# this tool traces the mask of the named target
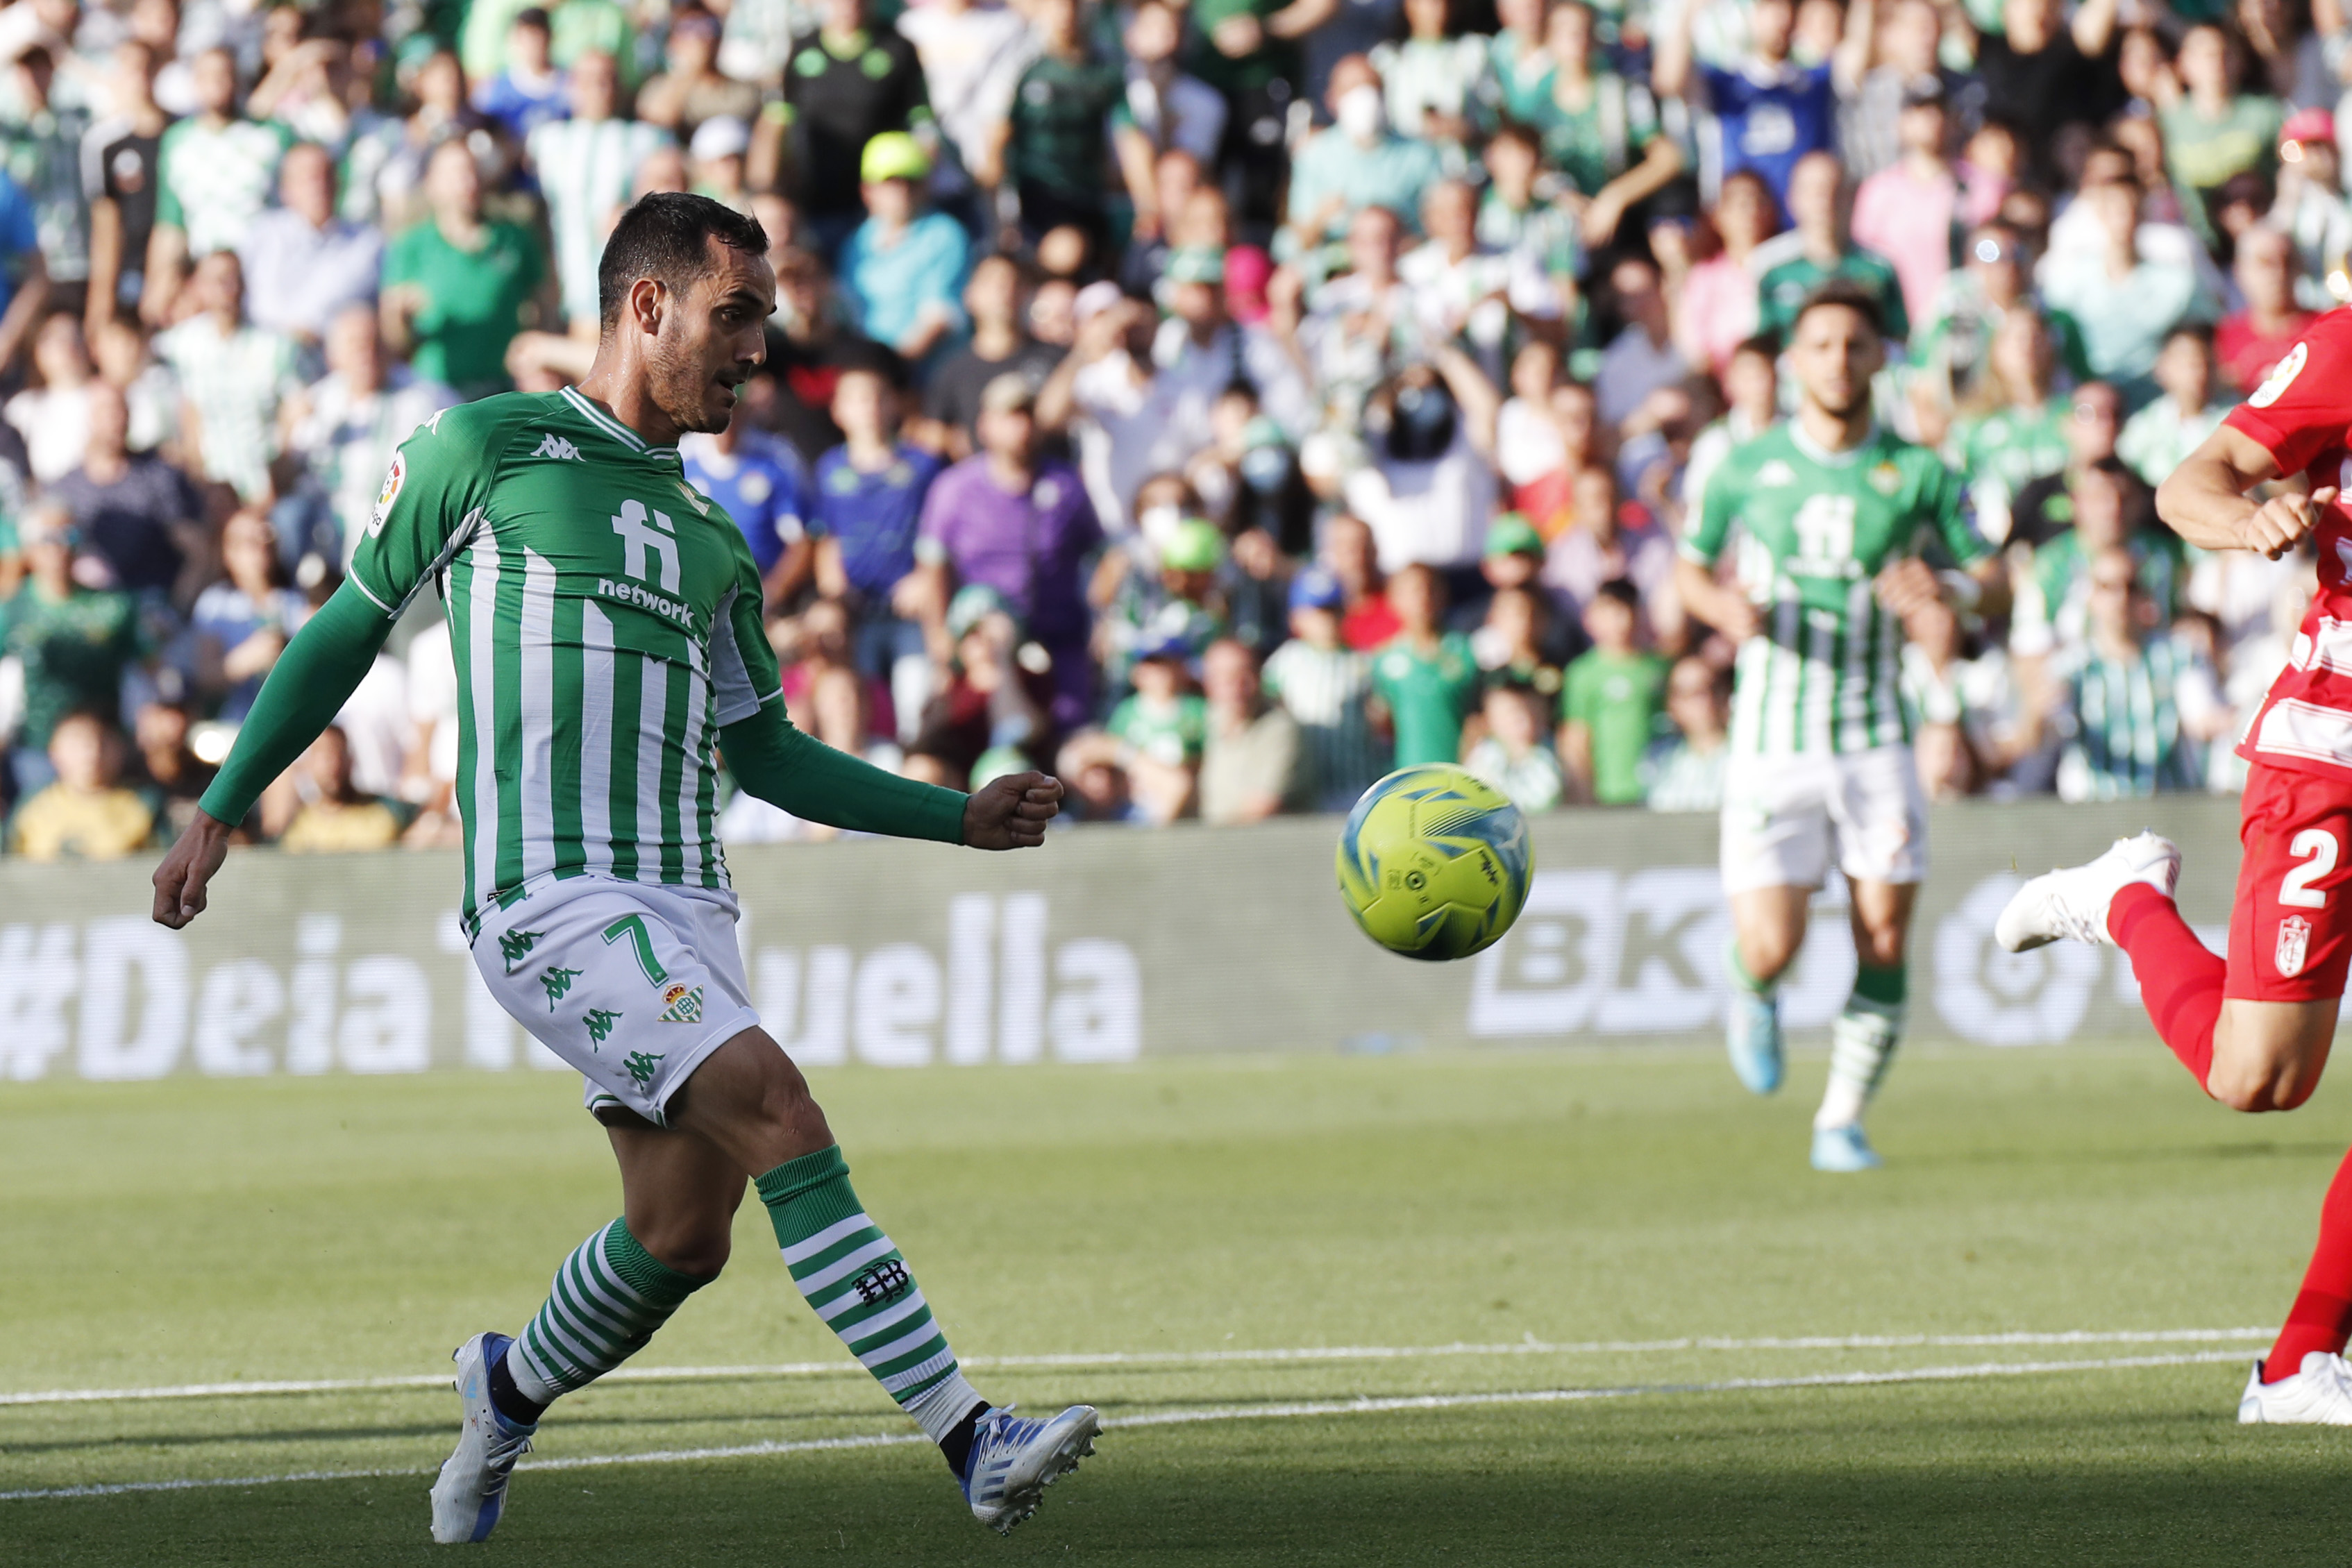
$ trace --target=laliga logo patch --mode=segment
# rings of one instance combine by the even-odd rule
[[[2308,349],[2305,343],[2298,342],[2285,358],[2279,362],[2262,384],[2247,400],[2249,405],[2257,408],[2268,408],[2286,391],[2307,363]]]
[[[405,454],[396,452],[374,505],[368,531],[372,538],[380,535],[387,521],[390,511],[405,482]]]
[[[2305,962],[2310,925],[2305,916],[2290,915],[2282,920],[2278,929],[2274,956],[2275,967],[2282,977],[2291,978],[2299,974]]]

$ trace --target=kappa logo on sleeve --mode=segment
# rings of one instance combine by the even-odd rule
[[[380,536],[386,523],[391,510],[404,485],[405,476],[405,453],[396,452],[374,505],[368,530],[370,537]]]
[[[2307,343],[2298,341],[2285,358],[2279,361],[2261,385],[2246,400],[2250,407],[2267,408],[2284,393],[2306,365],[2309,355]]]

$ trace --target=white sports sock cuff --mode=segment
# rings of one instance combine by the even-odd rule
[[[940,1443],[953,1431],[974,1405],[985,1403],[958,1370],[904,1406],[906,1413],[916,1420],[931,1442]]]

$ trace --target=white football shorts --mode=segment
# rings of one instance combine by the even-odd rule
[[[542,883],[508,909],[487,908],[471,952],[491,993],[530,1033],[587,1079],[585,1104],[592,1113],[615,1104],[657,1125],[667,1125],[666,1105],[712,1051],[761,1021],[751,1004],[736,929],[737,908],[730,894],[587,878]]]
[[[1843,754],[1812,753],[1735,758],[1728,771],[1721,819],[1720,867],[1727,895],[1773,886],[1821,887],[1832,862],[1848,880],[1914,884],[1923,880],[1927,870],[1925,797],[1910,747],[1897,744]]]

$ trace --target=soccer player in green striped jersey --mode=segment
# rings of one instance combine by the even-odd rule
[[[1692,614],[1738,642],[1730,766],[1722,818],[1721,862],[1734,922],[1727,1045],[1741,1081],[1759,1094],[1778,1089],[1783,1067],[1776,988],[1804,942],[1811,900],[1834,862],[1848,882],[1858,968],[1852,996],[1833,1024],[1831,1082],[1814,1122],[1812,1161],[1817,1169],[1854,1172],[1881,1163],[1862,1132],[1862,1115],[1900,1040],[1906,988],[1906,946],[1916,886],[1926,873],[1926,812],[1898,683],[1903,617],[1948,591],[1974,603],[2003,591],[1996,558],[1969,520],[1962,483],[1931,453],[1879,430],[1872,417],[1871,380],[1885,360],[1878,305],[1868,292],[1833,280],[1808,297],[1793,325],[1789,358],[1800,392],[1797,415],[1734,450],[1709,478],[1699,517],[1684,538],[1676,580]],[[1733,584],[1718,583],[1716,566],[1727,549],[1736,552]],[[1939,550],[1951,569],[1939,575],[1921,556]]]
[[[970,796],[896,778],[814,742],[786,721],[753,559],[734,522],[684,482],[675,442],[682,431],[723,429],[763,350],[775,286],[760,225],[698,195],[656,194],[623,215],[599,267],[602,337],[593,371],[576,390],[494,397],[442,413],[400,447],[342,587],[287,648],[193,824],[156,872],[155,919],[177,929],[202,913],[231,827],[341,707],[407,601],[429,586],[445,602],[461,694],[458,798],[465,831],[464,923],[479,972],[503,1005],[587,1080],[587,1107],[604,1124],[621,1168],[625,1211],[571,1254],[539,1313],[518,1335],[478,1333],[456,1353],[466,1424],[433,1490],[433,1535],[443,1542],[485,1540],[501,1515],[509,1477],[548,1404],[619,1365],[722,1267],[747,1180],[758,1189],[796,1288],[884,1388],[941,1447],[977,1518],[1007,1531],[1090,1448],[1098,1419],[1085,1405],[1037,1420],[988,1404],[968,1384],[903,1256],[858,1200],[822,1110],[752,1009],[734,929],[737,909],[715,828],[717,750],[744,788],[806,820],[998,851],[1037,846],[1059,803],[1061,785],[1035,772],[1003,778]]]

